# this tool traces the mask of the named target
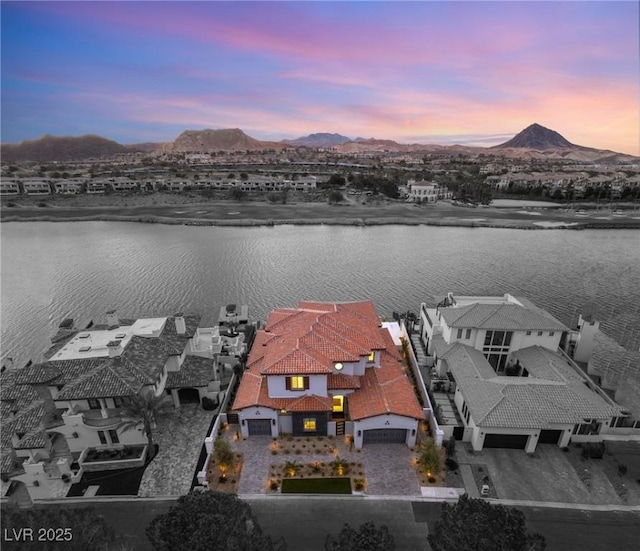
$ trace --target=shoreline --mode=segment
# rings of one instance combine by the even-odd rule
[[[285,203],[273,203],[258,201],[229,201],[223,200],[203,201],[198,197],[181,196],[147,197],[119,197],[106,198],[87,204],[85,197],[80,204],[74,200],[57,200],[38,203],[34,201],[2,205],[0,222],[80,222],[101,221],[193,226],[227,226],[246,227],[288,225],[380,226],[385,225],[471,227],[531,230],[558,229],[640,229],[640,212],[628,210],[621,215],[605,211],[578,212],[560,208],[556,205],[545,207],[525,202],[519,205],[497,206],[470,208],[445,202],[427,205],[419,205],[403,202],[379,201],[333,205],[319,201],[293,201]]]
[[[306,218],[280,219],[226,219],[180,218],[147,215],[143,216],[127,215],[106,215],[72,216],[2,216],[0,222],[92,222],[96,221],[109,222],[128,222],[154,224],[192,226],[255,227],[285,225],[312,226],[317,225],[358,226],[362,227],[392,225],[485,228],[493,228],[527,230],[560,230],[611,229],[640,229],[640,220],[612,222],[608,221],[562,222],[535,223],[523,224],[516,221],[482,220],[470,220],[462,218],[440,219],[410,219],[398,217],[374,218],[324,218],[310,219]]]

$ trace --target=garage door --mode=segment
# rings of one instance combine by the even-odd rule
[[[400,443],[404,444],[406,441],[406,429],[373,429],[364,431],[363,442],[364,444],[389,443]]]
[[[271,436],[271,421],[268,419],[261,419],[255,420],[248,420],[248,432],[250,436],[258,436],[262,435]]]
[[[558,444],[560,438],[563,432],[562,430],[542,430],[538,441],[539,443]]]
[[[484,442],[484,448],[502,448],[521,449],[525,449],[529,435],[519,435],[497,434],[486,434]]]

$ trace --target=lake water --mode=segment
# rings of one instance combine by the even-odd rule
[[[446,293],[482,295],[510,293],[524,295],[572,327],[579,313],[593,305],[606,333],[629,347],[640,348],[640,232],[636,230],[530,231],[504,229],[413,226],[350,227],[332,226],[218,227],[171,226],[106,222],[42,223],[5,223],[1,225],[1,310],[2,358],[13,357],[17,364],[40,360],[59,324],[67,316],[83,322],[103,322],[105,312],[116,307],[121,317],[165,316],[181,311],[202,313],[204,324],[214,324],[220,307],[228,303],[249,304],[252,318],[264,320],[272,308],[295,305],[299,300],[373,300],[380,315],[391,316],[393,311],[419,310],[421,302]]]

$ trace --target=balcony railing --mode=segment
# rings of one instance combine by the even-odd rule
[[[102,410],[96,409],[98,410],[90,410],[82,412],[83,418],[83,422],[88,426],[104,428],[115,427],[120,424],[122,420],[121,411],[120,409],[110,409],[104,410],[108,413],[108,417],[103,417]]]

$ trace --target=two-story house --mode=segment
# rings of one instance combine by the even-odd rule
[[[295,435],[316,436],[351,434],[356,448],[360,448],[365,444],[381,442],[415,445],[419,421],[425,417],[404,370],[400,356],[388,330],[383,327],[372,302],[334,303],[300,302],[297,308],[282,308],[271,312],[264,328],[257,333],[232,409],[237,412],[243,436],[291,434]]]
[[[123,409],[135,395],[146,392],[169,397],[177,408],[186,403],[200,403],[204,396],[218,403],[224,395],[223,366],[219,361],[224,343],[239,357],[244,353],[240,336],[222,337],[212,328],[199,328],[200,316],[196,314],[177,314],[167,317],[135,319],[119,319],[114,310],[106,314],[106,323],[96,325],[84,330],[62,327],[44,362],[5,371],[2,375],[2,479],[23,481],[34,498],[47,497],[47,482],[52,479],[50,462],[57,459],[54,448],[78,462],[89,449],[110,449],[147,443],[144,431],[138,428],[123,429]]]
[[[554,443],[561,447],[567,446],[571,440],[578,441],[601,440],[601,430],[606,430],[620,413],[621,408],[594,384],[563,351],[562,346],[567,327],[547,312],[526,299],[505,294],[501,297],[477,297],[455,296],[450,293],[433,308],[428,308],[424,302],[421,306],[421,336],[424,347],[432,363],[432,387],[441,385],[449,392],[462,420],[463,440],[471,442],[475,450],[490,447],[520,448],[531,454],[539,443]]]

